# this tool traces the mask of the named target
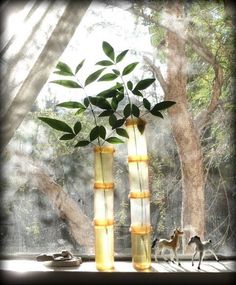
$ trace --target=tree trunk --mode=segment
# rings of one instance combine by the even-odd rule
[[[168,54],[167,73],[167,92],[165,100],[169,100],[176,101],[176,105],[170,108],[168,112],[171,122],[173,134],[176,142],[181,165],[182,179],[182,212],[181,221],[184,232],[183,243],[184,254],[188,252],[187,241],[191,235],[197,234],[204,239],[204,185],[203,162],[203,157],[201,148],[199,135],[195,127],[190,112],[189,114],[186,93],[186,87],[187,83],[186,68],[185,43],[183,39],[169,29],[167,33]],[[183,8],[179,1],[170,1],[169,5],[167,5],[167,11],[170,17],[170,24],[173,28],[181,28],[183,34],[185,28],[182,20],[183,14]]]
[[[50,178],[49,176],[43,168],[41,163],[34,160],[30,157],[19,151],[17,151],[11,154],[14,158],[15,162],[14,166],[16,170],[15,174],[28,182],[31,188],[35,188],[39,191],[46,195],[53,208],[57,211],[60,218],[64,220],[67,224],[71,235],[78,245],[86,248],[86,252],[90,253],[94,253],[94,232],[92,222],[89,217],[84,214],[82,210],[79,206],[68,194],[64,192],[63,188]]]
[[[60,218],[64,219],[68,223],[69,229],[72,236],[79,245],[85,247],[87,252],[92,252],[94,245],[94,236],[92,224],[92,221],[85,215],[83,213],[76,202],[65,193],[61,187],[49,178],[46,174],[41,171],[37,171],[33,177],[36,185],[39,191],[43,192],[48,198],[52,205],[58,210]]]

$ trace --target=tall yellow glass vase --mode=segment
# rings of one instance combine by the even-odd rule
[[[94,148],[94,168],[95,175],[94,192],[94,219],[95,241],[95,256],[96,268],[101,271],[108,271],[114,269],[114,219],[113,215],[114,193],[114,187],[112,170],[113,162],[113,158],[114,148],[109,146],[98,146]]]
[[[128,142],[128,160],[129,172],[130,192],[129,196],[130,200],[131,222],[131,228],[130,226],[131,236],[132,256],[133,268],[140,270],[144,270],[151,267],[151,235],[150,212],[150,194],[149,190],[148,167],[148,159],[146,143],[145,132],[141,133],[139,129],[138,130],[139,119],[126,119],[126,126],[129,137]]]

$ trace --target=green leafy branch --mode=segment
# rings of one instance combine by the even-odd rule
[[[89,109],[92,113],[94,120],[94,126],[90,132],[87,139],[81,139],[76,143],[75,147],[81,147],[89,145],[90,143],[95,144],[94,142],[97,138],[98,145],[102,145],[106,142],[113,144],[121,143],[125,142],[118,137],[113,137],[107,134],[106,128],[102,125],[98,125],[97,120],[95,113],[94,107],[98,107],[108,112],[111,110],[111,106],[106,99],[99,99],[96,97],[91,96],[87,96],[85,89],[86,86],[97,80],[105,68],[102,68],[94,72],[87,77],[83,85],[79,82],[76,76],[79,71],[82,67],[84,63],[83,59],[77,66],[74,73],[72,70],[66,63],[60,62],[57,64],[55,74],[65,76],[69,76],[73,78],[73,80],[69,79],[64,79],[54,80],[50,82],[69,88],[79,88],[83,89],[85,93],[85,97],[83,103],[79,102],[71,101],[67,101],[56,105],[60,107],[71,109],[77,109],[74,115],[78,115]],[[69,140],[74,139],[79,134],[82,129],[82,125],[80,121],[77,120],[73,127],[71,127],[65,122],[60,120],[47,117],[38,117],[39,119],[53,128],[64,133],[60,138],[60,140]],[[118,131],[120,134],[120,136],[126,137],[128,136],[124,132]]]
[[[121,82],[116,82],[116,84],[110,88],[98,94],[97,97],[107,99],[111,99],[112,110],[102,112],[99,116],[109,116],[109,122],[113,130],[114,129],[121,128],[129,117],[133,118],[134,117],[138,118],[138,127],[141,132],[145,131],[144,130],[144,123],[142,119],[141,119],[144,115],[141,109],[145,109],[145,115],[149,113],[160,118],[164,118],[161,112],[175,104],[175,101],[163,101],[152,106],[151,102],[146,98],[144,96],[142,92],[155,82],[155,78],[147,78],[141,80],[135,84],[129,80],[125,83],[124,77],[132,73],[138,64],[138,62],[131,63],[124,67],[122,71],[118,70],[117,64],[121,62],[127,54],[128,50],[124,50],[116,56],[114,49],[109,43],[104,41],[102,45],[103,51],[105,55],[109,58],[109,60],[105,59],[100,61],[96,63],[96,65],[112,68],[111,72],[107,73],[99,78],[98,81],[112,81],[119,78]],[[142,98],[142,102],[140,106],[138,106],[132,102],[129,92],[136,96]],[[121,102],[126,96],[128,101],[123,109],[123,113],[121,114],[117,111],[118,107]],[[119,115],[119,120],[116,115]]]
[[[87,110],[91,111],[94,119],[94,126],[86,138],[79,138],[74,147],[83,147],[97,142],[99,146],[105,143],[115,144],[125,142],[119,137],[128,138],[128,134],[124,126],[126,121],[129,117],[134,118],[138,118],[138,127],[141,133],[144,131],[145,126],[142,110],[145,109],[145,114],[149,113],[160,118],[164,118],[161,112],[175,104],[173,101],[165,101],[158,103],[153,106],[149,100],[143,96],[142,92],[155,82],[155,78],[149,78],[143,79],[135,84],[129,80],[125,82],[124,78],[128,75],[132,73],[138,64],[138,62],[130,63],[119,71],[118,64],[127,56],[128,50],[125,50],[116,55],[113,47],[106,40],[102,44],[103,51],[107,58],[96,63],[96,64],[102,67],[95,71],[88,76],[83,84],[78,80],[77,76],[84,64],[85,60],[83,60],[76,66],[74,73],[71,67],[62,62],[57,63],[55,74],[63,76],[63,79],[54,80],[50,82],[68,88],[84,89],[85,97],[82,102],[70,101],[62,102],[56,106],[71,109],[76,109],[75,116],[85,112]],[[64,133],[59,140],[71,140],[79,137],[83,127],[80,121],[76,119],[75,124],[71,127],[65,122],[57,119],[46,117],[39,117],[39,119],[53,128]],[[111,81],[117,80],[114,85],[94,96],[87,96],[85,87],[94,82]],[[111,130],[109,134],[106,128],[98,123],[98,117],[107,117]],[[132,102],[130,93],[142,99],[142,104],[138,106]],[[119,107],[124,99],[129,100],[121,112]],[[101,111],[97,117],[94,109],[97,108]],[[107,68],[112,69],[106,73],[103,73]]]

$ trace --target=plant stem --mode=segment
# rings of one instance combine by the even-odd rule
[[[139,164],[137,161],[136,164],[138,175],[140,191],[143,192],[142,186],[143,184],[141,180],[142,180],[142,176],[140,176],[140,169]],[[146,214],[146,212],[144,210],[144,205],[142,197],[141,199],[141,226],[145,225],[144,224],[144,214]],[[124,86],[130,106],[132,106],[131,97],[130,99],[129,93],[123,78],[121,74],[120,77]],[[136,155],[138,155],[137,152],[138,152],[137,147],[137,142],[136,131],[134,126],[132,123],[132,128],[134,136],[135,144],[135,151]],[[148,250],[144,240],[144,236],[142,234],[141,236],[141,240],[142,238],[143,245],[145,252],[146,260],[147,258]],[[132,112],[131,115],[131,119],[133,120],[134,118]],[[145,216],[145,220],[146,222],[146,218]]]
[[[141,180],[142,180],[140,174],[140,168],[138,162],[136,162],[137,172],[138,172],[138,176],[140,191],[143,192],[142,185],[143,184]],[[121,74],[120,77],[124,86],[130,106],[132,106],[132,102],[127,88],[124,80]],[[143,207],[144,207],[143,203],[143,199],[141,199],[141,217],[142,221],[141,222],[141,226],[143,226],[144,222],[144,211]],[[135,146],[135,150],[137,156],[137,142],[136,131],[134,125],[132,125],[133,135],[134,133]],[[131,118],[133,121],[134,117],[133,114],[131,112]]]
[[[98,125],[94,110],[88,95],[87,94],[85,90],[85,88],[79,81],[76,77],[75,77],[77,81],[81,86],[84,92],[85,96],[88,100],[90,109],[92,113],[94,121],[95,126],[99,126]],[[106,191],[104,188],[103,192],[104,200],[105,216],[105,220],[107,220],[108,212],[108,208],[106,196]],[[104,165],[103,161],[103,157],[101,152],[100,150],[99,153],[101,165],[102,181],[103,185],[105,183],[104,172],[103,165]],[[102,144],[99,135],[97,139],[98,141],[98,145],[101,151],[101,148]],[[107,238],[108,236],[108,230],[105,226],[106,232]],[[108,244],[109,244],[108,240],[107,243]],[[109,246],[108,249],[109,251]]]

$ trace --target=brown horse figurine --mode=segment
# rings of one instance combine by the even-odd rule
[[[177,254],[177,250],[179,246],[179,236],[183,235],[184,232],[179,230],[180,229],[175,229],[173,234],[169,240],[167,239],[160,239],[158,240],[157,238],[153,241],[152,246],[153,249],[156,246],[155,251],[155,260],[157,263],[157,254],[159,249],[160,253],[161,255],[163,250],[164,249],[168,249],[173,252],[174,255],[176,260],[177,261],[179,266],[181,266]],[[172,261],[174,262],[173,259]],[[158,244],[156,243],[158,242]],[[157,244],[157,247],[156,245]]]

